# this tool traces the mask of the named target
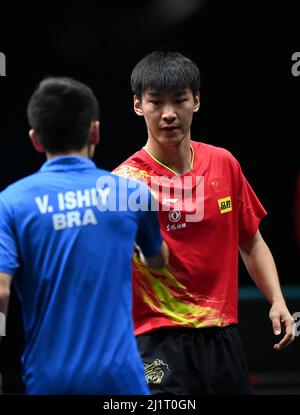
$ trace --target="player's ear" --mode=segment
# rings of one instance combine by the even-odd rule
[[[198,112],[198,111],[200,107],[200,93],[198,90],[194,95],[194,107],[193,112]]]
[[[142,99],[139,99],[135,94],[133,98],[134,109],[135,113],[140,116],[141,116],[145,115],[143,114],[142,103]]]
[[[94,145],[98,145],[100,141],[100,122],[97,120],[91,123],[89,135],[89,144]]]
[[[29,137],[35,150],[40,153],[45,153],[46,151],[44,147],[40,141],[40,140],[35,130],[34,129],[30,129],[29,133]]]

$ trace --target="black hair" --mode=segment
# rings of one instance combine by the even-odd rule
[[[154,51],[143,58],[134,68],[131,74],[131,85],[134,96],[135,94],[140,100],[146,89],[150,89],[158,93],[178,91],[185,89],[190,89],[194,95],[200,88],[200,73],[197,65],[188,58],[177,52],[170,52]]]
[[[40,140],[46,151],[53,154],[81,150],[87,143],[88,136],[91,123],[99,118],[99,107],[98,102],[93,92],[88,86],[70,78],[62,77],[50,77],[45,79],[40,83],[28,102],[27,112],[28,120],[30,125],[36,132]]]

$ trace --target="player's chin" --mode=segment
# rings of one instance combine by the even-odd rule
[[[183,136],[178,134],[173,134],[175,135],[164,135],[160,136],[159,140],[161,144],[170,145],[178,144],[182,141],[184,137]]]

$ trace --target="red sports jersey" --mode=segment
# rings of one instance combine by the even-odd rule
[[[227,150],[203,143],[191,141],[193,156],[192,167],[190,171],[180,176],[157,160],[144,149],[137,152],[118,167],[113,173],[141,180],[146,181],[157,196],[162,234],[170,250],[169,266],[159,271],[143,267],[138,259],[134,257],[134,294],[133,311],[135,326],[135,334],[139,335],[161,327],[171,326],[192,327],[226,326],[237,322],[238,278],[238,245],[252,239],[258,228],[260,220],[265,216],[266,212],[244,176],[238,162]]]

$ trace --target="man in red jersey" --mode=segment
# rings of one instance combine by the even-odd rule
[[[273,347],[278,350],[293,342],[294,321],[287,308],[281,290],[273,258],[259,231],[259,224],[266,212],[244,176],[238,162],[227,150],[191,140],[190,131],[193,115],[200,108],[200,75],[197,66],[189,59],[176,52],[153,52],[142,59],[135,67],[131,75],[131,83],[134,95],[134,109],[137,115],[145,118],[148,135],[146,145],[118,167],[114,173],[146,181],[158,199],[160,222],[163,236],[170,248],[169,266],[158,271],[144,267],[137,255],[134,260],[134,309],[135,331],[143,360],[148,384],[154,394],[246,394],[251,393],[247,366],[237,327],[238,277],[238,254],[239,250],[251,277],[271,304],[270,317],[275,335],[282,333],[282,337]]]

